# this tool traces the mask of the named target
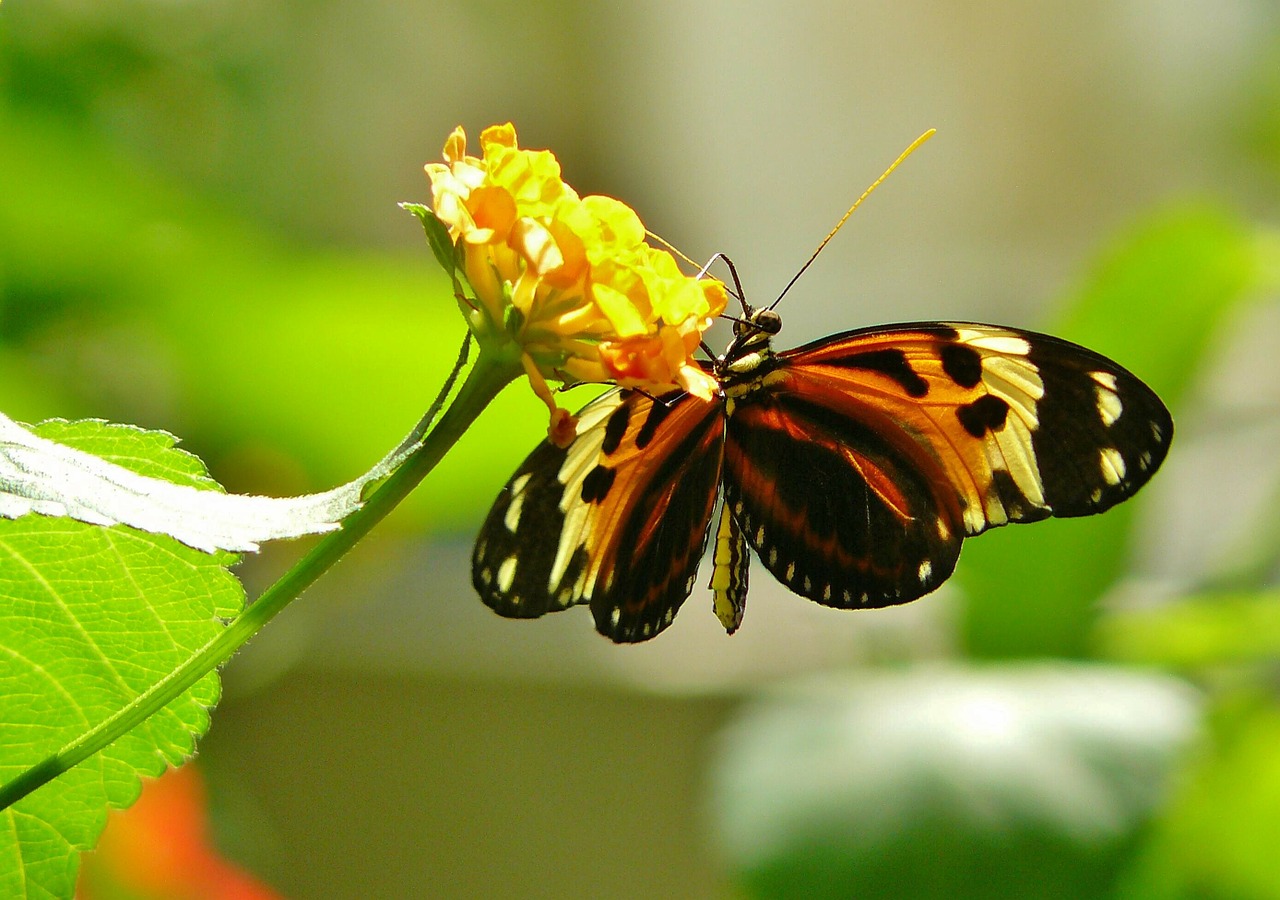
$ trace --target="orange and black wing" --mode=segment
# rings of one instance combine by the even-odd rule
[[[730,407],[724,463],[725,497],[746,537],[772,573],[797,593],[833,607],[881,606],[910,601],[936,588],[953,570],[963,538],[1006,523],[1099,513],[1136,492],[1165,459],[1173,423],[1164,405],[1148,387],[1115,362],[1077,345],[1040,334],[977,324],[919,323],[853,331],[783,353],[754,372],[754,389],[740,392]]]
[[[585,602],[590,605],[598,631],[617,642],[645,641],[665,628],[690,593],[705,544],[721,472],[725,413],[719,400],[705,401],[679,391],[656,397],[614,389],[586,406],[579,412],[576,437],[566,449],[544,442],[526,459],[498,497],[481,530],[473,555],[473,583],[486,604],[504,616],[530,618]]]

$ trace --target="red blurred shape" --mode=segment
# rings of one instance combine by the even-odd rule
[[[77,891],[78,900],[280,900],[281,896],[221,856],[210,840],[206,807],[206,790],[200,774],[191,763],[145,782],[139,800],[129,809],[112,813],[95,852],[84,855]]]

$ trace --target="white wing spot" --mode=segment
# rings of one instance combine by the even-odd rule
[[[1092,502],[1096,504],[1101,500],[1102,494],[1102,488],[1095,488],[1091,493],[1090,497]]]
[[[756,530],[755,540],[757,545],[763,545],[765,538],[765,531],[763,526],[761,526]]]
[[[504,517],[504,524],[511,533],[516,533],[524,501],[524,489],[533,473],[525,473],[514,480],[511,485],[512,496]]]
[[[559,591],[556,596],[556,601],[561,607],[565,607],[569,606],[572,600],[572,593],[567,587]]]
[[[982,531],[988,524],[988,518],[983,509],[975,505],[965,509],[963,515],[965,529],[968,534],[976,534]]]
[[[1101,371],[1089,372],[1090,378],[1095,381],[1098,385],[1112,392],[1117,391],[1117,382],[1115,374]]]
[[[778,552],[776,547],[770,547],[769,552],[769,563],[771,566],[776,565],[778,557]]]
[[[1148,451],[1144,451],[1140,456],[1138,461],[1139,463],[1139,467],[1142,471],[1146,471],[1149,467],[1152,461],[1152,454]]]
[[[493,574],[491,568],[485,567],[479,571],[479,579],[486,587],[490,586],[493,580]]]
[[[919,565],[918,574],[919,579],[922,584],[928,584],[932,574],[932,568],[931,561],[925,560]]]
[[[807,593],[812,590],[812,583],[810,577],[806,575],[803,580],[803,590]]]
[[[517,560],[515,556],[510,556],[500,564],[497,573],[497,583],[500,590],[504,593],[509,592],[514,580],[516,569]]]
[[[620,608],[615,608],[611,611],[610,618],[611,626],[615,627],[619,624],[620,618]]]
[[[1034,404],[1044,397],[1043,380],[1038,370],[1029,360],[1002,356],[989,356],[982,359],[983,382],[989,391],[1002,397],[1021,410],[1023,414],[1031,413],[1030,425],[1034,426]]]
[[[963,342],[972,346],[995,353],[1017,356],[1026,356],[1030,350],[1030,345],[1026,340],[1011,333],[997,330],[989,331],[981,331],[961,327],[957,329],[959,338]]]
[[[861,595],[860,600],[861,604],[865,606],[869,601],[869,594],[864,591]]]
[[[1123,411],[1123,404],[1116,390],[1116,378],[1112,373],[1102,372],[1091,372],[1090,377],[1096,382],[1095,397],[1098,410],[1104,426],[1110,427],[1119,419]]]
[[[1103,477],[1107,484],[1115,486],[1122,483],[1126,473],[1126,466],[1123,457],[1116,448],[1105,447],[1100,450],[1100,464]]]
[[[830,601],[832,594],[832,588],[830,584],[825,585],[822,593],[822,597],[824,601]]]
[[[852,592],[848,589],[844,589],[842,593],[842,599],[844,603],[848,604],[852,602],[853,598]]]
[[[794,578],[796,569],[795,563],[793,562],[786,567],[785,574],[786,579],[789,583]]]

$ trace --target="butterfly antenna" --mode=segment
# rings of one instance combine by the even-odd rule
[[[706,264],[699,267],[695,261],[659,235],[646,229],[646,235],[651,239],[688,264],[698,268],[698,273],[693,277],[700,279],[706,276],[710,268],[718,261],[724,261],[732,273],[736,290],[731,288],[730,293],[743,304],[745,310],[749,310],[745,303],[744,293],[735,268],[730,260],[722,253],[716,253]]]
[[[696,267],[698,264],[671,243],[657,234],[646,229],[645,233],[647,237],[654,241],[689,265]]]
[[[774,309],[790,289],[813,262],[827,244],[843,226],[853,213],[870,194],[888,178],[890,174],[916,150],[936,133],[936,129],[929,129],[910,144],[878,178],[867,188],[845,213],[836,225],[822,241],[810,257],[788,283],[776,300],[767,309]]]
[[[729,270],[733,280],[733,288],[730,292],[738,299],[742,306],[745,314],[750,315],[751,309],[745,300],[745,293],[735,266],[730,258],[723,253],[717,251],[699,271],[697,278],[705,276],[712,265],[719,261],[724,263]]]

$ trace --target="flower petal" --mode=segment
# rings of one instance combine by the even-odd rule
[[[636,213],[623,202],[604,196],[581,197],[562,180],[559,164],[551,152],[522,150],[510,123],[485,129],[480,138],[482,158],[467,156],[465,133],[456,128],[445,143],[442,163],[427,164],[435,213],[462,254],[461,270],[475,296],[459,298],[478,337],[482,341],[512,341],[518,343],[536,393],[554,410],[556,404],[545,379],[613,382],[654,391],[680,385],[700,396],[712,397],[717,389],[716,381],[693,360],[704,331],[725,306],[727,295],[721,282],[684,275],[672,254],[648,246],[645,228]],[[555,433],[564,433],[563,420]]]

